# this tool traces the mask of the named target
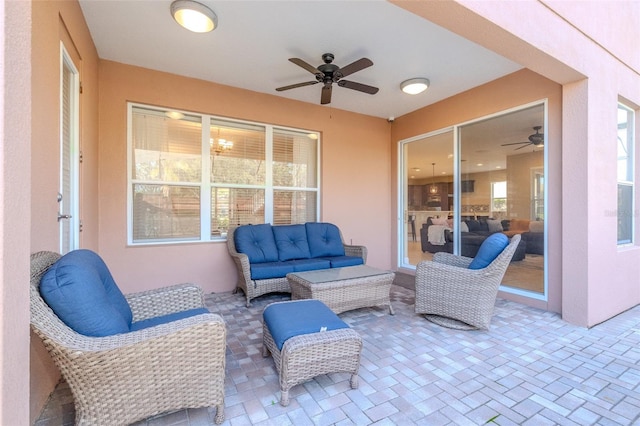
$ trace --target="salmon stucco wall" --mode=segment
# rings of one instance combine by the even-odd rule
[[[237,275],[225,243],[217,242],[174,244],[137,247],[128,247],[126,231],[127,187],[127,105],[129,101],[257,122],[321,131],[321,220],[338,224],[346,241],[367,246],[369,251],[368,264],[386,269],[390,267],[390,215],[389,208],[391,177],[389,138],[389,125],[384,119],[333,109],[329,106],[312,105],[273,96],[108,61],[100,62],[100,252],[124,292],[132,292],[183,282],[195,282],[209,292],[229,291],[234,289]]]

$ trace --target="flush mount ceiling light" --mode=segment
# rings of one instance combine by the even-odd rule
[[[429,79],[423,78],[414,78],[402,82],[400,86],[402,91],[408,94],[415,95],[423,92],[429,87],[430,83]]]
[[[191,31],[199,33],[209,32],[215,29],[218,24],[217,16],[213,11],[203,4],[190,0],[176,0],[171,5],[171,14],[178,23],[185,28]]]

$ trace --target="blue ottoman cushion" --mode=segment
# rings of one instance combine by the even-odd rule
[[[509,244],[509,239],[505,234],[499,233],[494,233],[485,239],[481,245],[475,257],[468,267],[470,269],[483,269],[493,262]]]
[[[305,259],[311,257],[307,240],[306,230],[304,225],[299,224],[297,225],[291,225],[273,226],[272,228],[278,253],[279,260],[284,261],[294,259]]]
[[[273,233],[270,224],[260,224],[258,225],[244,225],[237,228],[234,233],[234,242],[238,252],[246,254],[250,263],[261,263],[278,261],[278,252]]]
[[[305,224],[311,257],[344,256],[345,252],[339,229],[336,225],[329,223],[313,222],[309,222]]]
[[[313,299],[290,302],[272,304],[266,307],[263,312],[263,319],[269,330],[278,349],[282,350],[283,343],[288,339],[298,335],[349,328],[349,326],[343,321],[321,301]]]
[[[132,319],[132,312],[124,296],[117,286],[103,260],[93,251],[83,249],[73,251],[66,254],[53,264],[43,276],[40,283],[40,293],[45,301],[62,321],[72,329],[81,334],[89,336],[99,337],[129,332]]]

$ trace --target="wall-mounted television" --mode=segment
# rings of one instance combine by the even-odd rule
[[[470,192],[474,192],[474,180],[464,180],[462,181],[461,182],[461,192],[464,193]]]

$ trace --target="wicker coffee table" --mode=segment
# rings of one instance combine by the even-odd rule
[[[390,299],[390,288],[395,276],[394,272],[378,269],[364,265],[322,270],[292,273],[288,274],[287,278],[291,288],[291,300],[308,299],[317,299],[322,301],[332,310],[337,313],[360,308],[384,305],[388,305],[390,314],[394,314]]]

